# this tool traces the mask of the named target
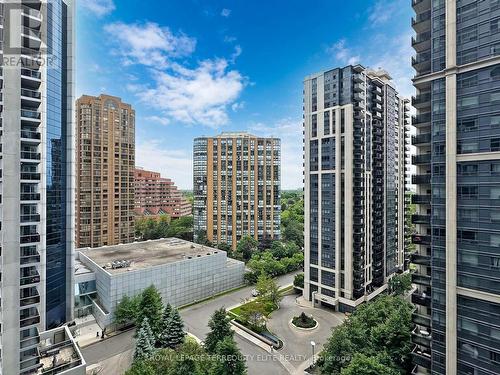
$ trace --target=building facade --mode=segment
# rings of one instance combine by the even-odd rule
[[[88,249],[80,249],[77,254],[78,260],[77,273],[75,277],[75,289],[78,293],[77,298],[81,298],[82,294],[86,295],[87,303],[83,299],[77,308],[79,316],[92,312],[98,323],[103,328],[113,324],[114,313],[117,305],[125,295],[131,297],[139,294],[152,284],[157,288],[165,304],[169,303],[177,307],[192,303],[243,285],[245,268],[244,263],[227,257],[227,252],[175,238],[164,239]]]
[[[1,130],[0,185],[1,297],[0,374],[30,374],[37,371],[41,364],[39,345],[44,330],[61,325],[72,318],[73,297],[74,207],[74,76],[73,72],[74,52],[74,3],[69,0],[1,2],[2,44],[3,61],[1,73]]]
[[[163,214],[175,219],[181,217],[192,215],[192,206],[177,188],[173,181],[167,178],[162,178],[159,172],[148,171],[141,168],[136,168],[134,173],[135,189],[135,212],[136,216],[156,217]]]
[[[386,289],[388,279],[405,268],[405,256],[404,251],[406,159],[408,148],[406,142],[408,101],[401,98],[390,82],[391,78],[385,71],[372,71],[357,65],[339,68],[306,77],[304,84],[304,104],[305,260],[305,279],[304,296],[307,300],[332,306],[341,311],[350,311],[362,302],[372,298]]]
[[[417,213],[413,218],[417,233],[412,237],[417,250],[411,257],[418,270],[412,277],[417,290],[412,297],[417,309],[412,317],[417,326],[413,333],[415,374],[472,374],[491,375],[500,373],[500,0],[412,1],[415,15],[411,23],[416,34],[412,41],[416,54],[412,61],[416,74],[413,82],[418,94],[412,100],[418,114],[412,119],[418,133],[412,138],[418,153],[412,158],[418,173],[412,178],[418,189],[412,198],[417,207]]]
[[[135,133],[135,112],[131,105],[122,102],[120,98],[107,95],[96,97],[84,95],[76,101],[76,123],[77,127],[76,158],[77,181],[76,206],[76,235],[77,247],[97,247],[132,242],[134,238],[134,207]]]
[[[249,235],[261,242],[280,238],[280,180],[281,174],[280,167],[281,147],[280,140],[276,138],[263,138],[244,133],[224,133],[215,137],[202,137],[194,139],[194,231],[195,239],[204,234],[214,244],[225,243],[235,249],[238,241],[245,235]]]

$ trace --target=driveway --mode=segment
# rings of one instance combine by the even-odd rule
[[[315,354],[318,354],[327,340],[331,335],[333,328],[341,324],[345,318],[344,314],[321,308],[310,308],[299,306],[295,301],[297,295],[294,294],[285,296],[280,305],[280,309],[272,313],[271,318],[267,324],[268,329],[279,337],[284,342],[284,346],[279,352],[288,359],[291,364],[297,368],[304,362],[312,357],[312,352],[311,341],[316,342]],[[295,328],[290,325],[290,321],[293,317],[301,314],[303,311],[308,315],[312,315],[319,324],[317,328],[311,331],[303,331]]]
[[[82,353],[88,365],[99,363],[103,364],[103,369],[114,369],[108,374],[121,375],[130,366],[134,347],[134,329],[89,346],[82,349]],[[229,308],[251,298],[252,285],[250,286],[206,301],[181,310],[180,313],[184,321],[186,330],[203,341],[209,331],[208,322],[213,312],[221,307]],[[260,375],[283,375],[287,374],[275,355],[271,356],[267,352],[235,334],[235,339],[242,353],[247,359],[248,373]],[[292,284],[294,277],[298,272],[294,272],[277,278],[278,285],[283,286]]]

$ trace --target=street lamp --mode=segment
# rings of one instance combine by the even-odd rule
[[[314,358],[315,354],[315,349],[316,343],[313,341],[309,342],[311,343],[312,351],[312,366],[310,366],[314,368],[314,364],[315,360]]]

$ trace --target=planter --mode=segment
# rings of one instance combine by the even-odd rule
[[[319,325],[318,321],[311,317],[307,317],[313,320],[315,324],[311,327],[301,327],[293,323],[293,320],[296,318],[300,318],[298,317],[294,317],[289,321],[289,325],[290,325],[294,328],[303,331],[311,331],[316,329]]]

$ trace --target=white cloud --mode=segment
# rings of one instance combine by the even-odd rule
[[[228,35],[224,36],[224,42],[227,43],[232,43],[236,41],[237,39],[237,38],[233,36],[229,36]]]
[[[221,15],[222,17],[226,17],[226,18],[230,16],[231,12],[231,10],[226,8],[224,8],[223,10],[222,8]]]
[[[231,109],[235,112],[237,112],[239,110],[244,108],[245,106],[245,102],[243,101],[241,102],[236,102],[231,105]]]
[[[191,153],[185,150],[179,150],[163,147],[159,141],[154,140],[139,142],[136,146],[136,165],[151,170],[160,172],[162,177],[171,178],[178,187],[182,189],[192,189],[192,157]]]
[[[182,33],[175,34],[167,27],[162,27],[156,23],[149,22],[144,24],[127,24],[119,22],[111,24],[105,26],[105,30],[114,41],[118,42],[118,53],[122,55],[125,59],[125,64],[132,64],[137,63],[149,66],[164,67],[168,64],[170,59],[173,58],[188,56],[195,50],[196,44],[196,39],[189,37]]]
[[[87,10],[93,13],[99,17],[101,17],[110,13],[117,8],[115,6],[113,0],[85,0],[77,3],[82,6]]]
[[[144,119],[150,122],[158,123],[162,125],[168,125],[170,124],[170,120],[167,118],[154,115],[155,116],[149,116]]]
[[[302,133],[303,125],[301,119],[284,118],[271,125],[261,123],[257,123],[249,126],[248,131],[260,136],[274,136],[281,139],[281,181],[282,189],[294,189],[303,187],[303,143],[302,141],[303,137]]]
[[[343,64],[353,65],[359,63],[360,59],[359,55],[354,53],[348,48],[346,46],[346,39],[341,39],[332,45],[327,48],[327,53],[331,54],[337,61]]]
[[[237,58],[242,54],[242,49],[240,45],[236,45],[235,48],[234,52],[231,55],[230,59],[231,63],[235,63]]]
[[[407,4],[407,0],[379,0],[368,10],[370,14],[368,19],[372,24],[372,26],[378,26],[382,24],[386,23],[393,18],[399,16],[400,12],[406,9]]]
[[[197,68],[192,69],[176,64],[171,65],[169,69],[154,72],[155,86],[147,88],[129,85],[143,103],[162,111],[169,118],[187,124],[200,124],[215,128],[228,123],[227,108],[236,102],[246,83],[246,79],[236,70],[229,70],[227,60],[223,59],[216,60],[203,60]]]

